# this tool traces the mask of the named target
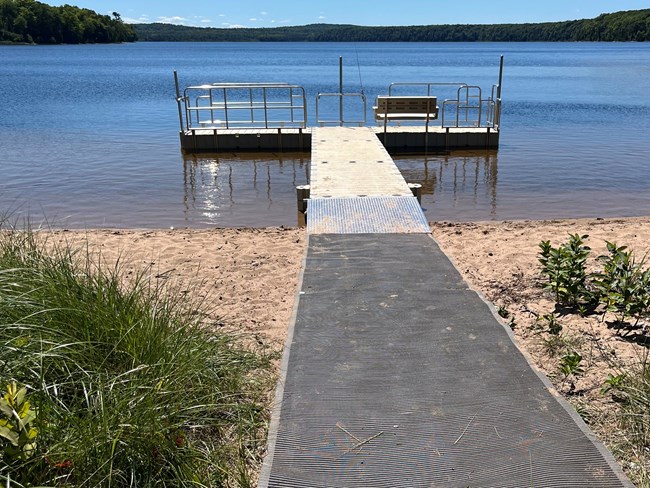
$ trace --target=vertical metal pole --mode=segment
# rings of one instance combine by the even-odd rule
[[[226,125],[226,129],[230,128],[229,127],[229,118],[228,114],[227,97],[227,90],[224,86],[223,91],[224,111],[224,116]]]
[[[342,126],[343,124],[343,58],[341,55],[339,58],[339,110],[340,114],[339,119],[339,125]]]
[[[175,70],[173,71],[175,83],[176,96],[178,107],[180,127],[181,132],[184,132],[183,115],[182,116],[181,99],[179,85],[177,71]]]
[[[502,55],[501,54],[500,59],[499,78],[497,90],[497,99],[501,99],[501,94],[502,80],[503,74],[504,56]]]
[[[496,119],[497,125],[500,131],[500,126],[501,104],[501,97],[502,83],[503,73],[504,57],[502,54],[500,57],[499,80],[497,90],[497,99],[495,102],[497,105],[496,115]]]
[[[251,124],[254,124],[254,112],[253,93],[253,89],[251,88],[249,88],[249,100],[250,108]]]
[[[265,128],[268,129],[268,119],[267,102],[267,98],[266,87],[262,87],[263,95],[264,112]]]

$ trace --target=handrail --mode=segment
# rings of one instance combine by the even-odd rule
[[[318,125],[332,124],[337,123],[340,127],[344,124],[352,124],[365,125],[367,122],[367,101],[364,93],[318,93],[316,99],[316,120]],[[363,120],[344,120],[343,115],[343,111],[339,113],[339,119],[321,120],[319,114],[320,99],[323,97],[334,97],[339,98],[342,104],[345,97],[352,97],[361,98],[363,105]]]
[[[186,126],[188,130],[202,128],[230,128],[234,126],[242,128],[279,128],[288,127],[305,128],[307,123],[307,106],[305,92],[303,86],[284,83],[216,83],[190,86],[185,89],[179,101],[184,103]]]
[[[393,87],[406,86],[427,86],[427,96],[431,96],[431,86],[467,86],[467,84],[463,82],[396,82],[390,84],[388,90],[389,97],[391,96]]]
[[[214,83],[200,84],[186,87],[181,95],[175,74],[176,92],[181,131],[200,129],[215,129],[248,128],[280,129],[285,128],[307,128],[307,103],[304,87],[284,82]],[[437,125],[445,128],[464,127],[500,128],[501,105],[500,84],[492,84],[489,97],[483,100],[481,87],[463,82],[394,82],[388,86],[388,96],[398,96],[401,87],[410,87],[405,93],[426,93],[426,97],[448,94],[456,99],[445,99],[442,103],[442,112]],[[315,122],[320,125],[333,124],[342,126],[346,124],[367,125],[367,99],[365,93],[317,93],[315,109]],[[362,116],[353,120],[346,120],[342,108],[344,101],[351,98],[360,99],[363,105]],[[340,100],[337,118],[326,118],[335,112],[327,110],[323,119],[322,101],[329,96]],[[406,117],[400,117],[398,123],[415,123]],[[356,108],[347,113],[358,113]]]
[[[462,100],[445,99],[442,104],[441,126],[444,128],[463,127],[486,128],[499,128],[498,118],[500,107],[500,100],[481,99],[480,105],[470,107]],[[478,112],[478,117],[470,119],[467,115],[464,119],[460,118],[461,109],[467,111],[472,108]],[[481,114],[484,108],[488,115],[483,119]],[[453,123],[449,122],[449,112],[452,111]]]

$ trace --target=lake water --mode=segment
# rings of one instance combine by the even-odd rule
[[[345,91],[364,91],[370,100],[386,91],[390,81],[462,81],[488,89],[497,82],[499,54],[505,54],[501,145],[498,151],[456,152],[445,155],[394,157],[407,180],[424,184],[423,206],[429,220],[471,220],[649,215],[650,203],[650,43],[464,43],[420,44],[386,43],[137,43],[121,45],[71,46],[0,46],[0,212],[16,218],[28,215],[35,224],[45,220],[58,227],[180,227],[296,225],[295,186],[307,182],[309,154],[185,156],[180,152],[172,70],[178,69],[181,85],[215,82],[289,82],[305,86],[310,105],[308,114],[313,118],[316,93],[338,91],[338,56],[345,57]]]

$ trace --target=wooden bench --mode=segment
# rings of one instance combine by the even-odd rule
[[[421,120],[426,122],[427,128],[430,120],[434,120],[438,118],[439,107],[437,105],[437,97],[431,96],[377,96],[377,105],[373,107],[375,120],[384,122],[384,131],[388,121],[414,121]]]

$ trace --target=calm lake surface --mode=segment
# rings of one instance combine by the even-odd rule
[[[305,86],[310,104],[309,115],[313,120],[316,93],[338,91],[338,56],[345,57],[345,91],[366,93],[369,99],[386,92],[390,81],[460,81],[482,86],[485,91],[497,82],[499,55],[505,55],[501,144],[499,151],[457,152],[445,155],[394,157],[407,180],[424,184],[423,206],[429,220],[471,220],[650,215],[650,43],[436,43],[137,43],[121,45],[71,46],[0,46],[0,213],[30,217],[33,223],[49,222],[57,227],[180,227],[296,225],[295,185],[307,183],[310,154],[184,156],[180,152],[172,70],[178,70],[181,86],[211,82],[289,82]]]

